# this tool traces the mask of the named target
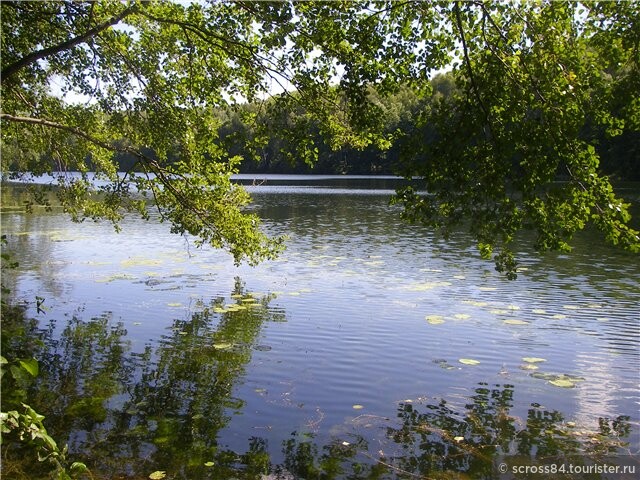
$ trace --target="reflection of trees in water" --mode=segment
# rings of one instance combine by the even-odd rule
[[[426,404],[424,410],[411,403],[399,404],[398,413],[402,427],[388,429],[388,435],[401,449],[390,456],[390,463],[401,470],[423,474],[435,475],[439,472],[471,472],[475,478],[492,478],[497,476],[497,458],[517,456],[522,460],[527,458],[529,464],[551,459],[557,463],[563,459],[576,465],[582,464],[588,459],[595,459],[603,455],[619,453],[627,445],[624,440],[630,433],[629,417],[622,416],[615,419],[601,418],[596,430],[588,432],[575,427],[571,422],[566,422],[561,412],[548,410],[537,404],[532,404],[525,421],[510,415],[514,390],[513,385],[490,385],[480,383],[462,412],[450,407],[444,399],[436,404]]]
[[[14,271],[3,271],[3,284],[14,292],[19,291],[16,284],[19,272],[22,275],[34,271],[42,287],[38,294],[64,297],[64,282],[60,281],[63,264],[50,260],[56,257],[53,253],[55,246],[55,232],[49,231],[51,224],[50,214],[43,206],[33,209],[34,205],[41,205],[49,203],[55,204],[54,194],[44,186],[9,184],[3,184],[0,190],[2,203],[3,216],[7,217],[3,222],[3,226],[8,224],[12,233],[7,233],[8,241],[7,249],[12,255],[13,259],[19,262],[21,269]]]
[[[272,462],[269,438],[250,437],[245,452],[232,451],[219,442],[219,432],[229,424],[231,414],[241,412],[245,402],[233,396],[234,387],[241,382],[264,322],[281,320],[282,313],[267,307],[271,298],[251,299],[239,280],[232,294],[238,308],[226,309],[222,297],[207,304],[201,302],[187,318],[175,320],[157,347],[147,346],[142,353],[132,353],[123,323],[114,322],[109,313],[85,322],[76,316],[70,320],[59,340],[53,339],[53,328],[38,332],[44,342],[36,342],[32,323],[25,322],[31,329],[28,347],[40,357],[42,374],[32,405],[46,415],[49,432],[62,443],[68,440],[74,460],[86,461],[96,478],[145,478],[154,470],[165,470],[174,478],[299,478],[316,479],[349,478],[452,478],[460,472],[474,478],[496,478],[498,459],[516,454],[532,463],[566,458],[575,464],[620,450],[630,433],[629,418],[602,419],[592,432],[585,432],[565,421],[561,413],[532,404],[525,420],[511,416],[514,386],[479,384],[464,408],[453,407],[444,400],[437,402],[420,400],[398,404],[397,418],[350,422],[351,432],[347,437],[326,441],[315,435],[294,434],[282,442],[282,463]]]
[[[384,439],[366,439],[362,432],[350,442],[337,441],[320,447],[309,439],[293,438],[284,442],[284,471],[296,478],[405,478],[440,479],[463,478],[500,478],[498,466],[502,461],[509,465],[543,465],[547,463],[570,465],[589,465],[607,458],[610,464],[616,454],[628,453],[626,439],[630,434],[629,417],[601,418],[594,430],[586,431],[566,422],[561,412],[548,410],[537,404],[532,404],[524,420],[509,415],[515,388],[510,384],[490,386],[480,383],[464,409],[452,408],[444,399],[437,402],[402,402],[398,407],[396,420],[382,419],[387,425]],[[621,465],[636,465],[636,472],[640,465],[632,456],[621,455],[618,460]],[[377,452],[370,452],[373,440],[377,440],[376,448],[383,447]],[[585,478],[583,474],[570,475],[565,478]],[[534,478],[555,478],[549,475]]]
[[[58,341],[45,334],[50,352],[44,355],[43,376],[37,395],[39,408],[48,415],[50,433],[61,439],[69,438],[71,452],[83,452],[90,467],[102,471],[142,474],[158,464],[189,476],[193,465],[202,466],[219,454],[217,442],[218,431],[229,423],[231,412],[240,412],[244,400],[234,398],[232,392],[243,376],[263,323],[280,319],[282,313],[268,309],[269,297],[254,298],[244,293],[242,283],[238,280],[232,294],[235,299],[231,309],[223,308],[224,298],[219,298],[207,304],[199,302],[188,318],[175,320],[156,348],[149,346],[141,353],[131,353],[123,323],[113,322],[109,313],[86,322],[74,316]]]

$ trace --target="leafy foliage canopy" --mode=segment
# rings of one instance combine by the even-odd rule
[[[573,233],[594,223],[610,242],[637,252],[640,248],[638,233],[629,226],[628,206],[615,194],[609,180],[601,174],[596,146],[603,136],[637,135],[640,129],[639,10],[636,2],[440,2],[436,1],[372,2],[204,2],[185,5],[161,1],[105,2],[2,2],[2,171],[40,173],[83,171],[82,180],[61,178],[60,199],[75,219],[106,218],[117,224],[126,210],[147,215],[144,193],[152,197],[163,219],[170,222],[174,232],[195,234],[203,241],[229,250],[237,261],[255,263],[278,253],[283,239],[270,239],[261,232],[257,218],[244,210],[250,199],[243,189],[229,181],[241,159],[230,155],[227,140],[217,135],[224,123],[220,109],[236,109],[249,126],[265,108],[278,124],[256,124],[248,143],[257,152],[276,128],[296,161],[314,163],[319,149],[309,131],[320,132],[332,147],[389,148],[399,135],[384,128],[388,112],[381,100],[406,88],[431,101],[412,119],[415,128],[403,133],[400,173],[417,182],[397,193],[396,202],[403,205],[405,218],[447,231],[464,221],[478,240],[482,256],[495,258],[499,270],[515,277],[516,262],[509,248],[517,232],[528,227],[537,231],[536,249],[568,250]],[[450,67],[456,86],[450,95],[431,97],[434,73]],[[126,173],[117,172],[113,152],[134,156],[135,164]],[[107,182],[96,195],[85,173],[92,170]],[[72,92],[86,101],[64,101]]]

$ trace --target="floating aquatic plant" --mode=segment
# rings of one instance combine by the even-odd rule
[[[462,358],[458,360],[460,361],[459,362],[466,365],[476,365],[480,364],[480,361],[472,359]]]
[[[430,315],[425,317],[428,323],[434,325],[445,323],[445,321],[443,317],[439,315]]]
[[[510,319],[506,320],[502,323],[509,325],[527,325],[530,323],[525,321],[516,319]]]
[[[519,367],[522,370],[536,370],[539,368],[538,366],[534,364],[528,363],[529,364],[524,364]]]
[[[571,388],[575,387],[575,383],[569,380],[563,378],[559,378],[554,380],[550,380],[549,383],[555,386],[563,388]]]
[[[537,357],[524,357],[521,359],[525,362],[529,363],[533,363],[546,362],[547,360],[543,358]]]

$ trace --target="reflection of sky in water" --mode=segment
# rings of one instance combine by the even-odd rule
[[[229,257],[221,252],[195,248],[192,242],[168,233],[168,225],[127,219],[119,236],[109,224],[73,224],[55,213],[28,218],[14,214],[2,215],[2,229],[19,252],[22,271],[16,285],[22,297],[44,296],[49,310],[44,321],[55,320],[58,331],[75,311],[87,318],[111,311],[112,319],[123,322],[134,352],[157,344],[176,319],[187,319],[199,308],[196,302],[222,298],[228,303],[237,276],[245,283],[246,291],[275,295],[268,308],[283,312],[286,322],[264,323],[248,366],[234,393],[246,401],[242,416],[236,416],[226,429],[229,444],[244,442],[256,427],[269,423],[268,435],[275,439],[322,416],[322,433],[327,435],[354,416],[352,405],[361,404],[367,414],[394,417],[397,403],[406,399],[443,397],[462,408],[480,381],[514,384],[513,415],[525,417],[531,401],[543,404],[580,421],[592,422],[599,416],[629,415],[638,423],[638,306],[640,299],[640,268],[631,256],[592,245],[587,237],[578,240],[575,254],[569,257],[550,255],[539,257],[523,251],[521,258],[525,269],[515,283],[502,279],[490,263],[479,260],[472,242],[463,234],[446,243],[420,228],[400,224],[395,207],[388,207],[388,190],[363,189],[354,194],[339,186],[265,186],[251,187],[258,210],[270,232],[290,235],[288,251],[280,259],[254,267],[234,267]],[[584,377],[571,389],[559,388],[521,368],[523,357],[544,357],[535,371]],[[439,315],[445,322],[431,325],[425,317]],[[460,364],[461,357],[480,361],[474,366]]]

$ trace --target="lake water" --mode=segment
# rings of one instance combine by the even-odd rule
[[[640,267],[637,256],[603,246],[588,234],[580,235],[572,255],[534,255],[526,238],[519,245],[521,268],[517,281],[506,280],[479,256],[472,240],[462,232],[445,241],[423,228],[403,224],[389,201],[396,179],[272,176],[260,181],[240,176],[255,199],[254,207],[272,235],[289,234],[288,248],[281,258],[255,267],[237,266],[221,251],[195,248],[192,240],[170,234],[168,225],[129,218],[118,235],[108,223],[72,224],[60,211],[26,213],[5,208],[18,197],[14,188],[3,186],[2,230],[21,267],[7,279],[17,298],[29,301],[28,313],[38,320],[40,376],[36,398],[51,433],[97,473],[145,478],[154,471],[165,471],[168,478],[388,478],[450,478],[453,471],[475,478],[500,478],[499,464],[528,465],[548,459],[593,459],[610,453],[620,465],[636,464],[640,447]],[[45,298],[42,312],[36,311],[35,295]],[[631,200],[638,200],[638,190],[630,189]]]

